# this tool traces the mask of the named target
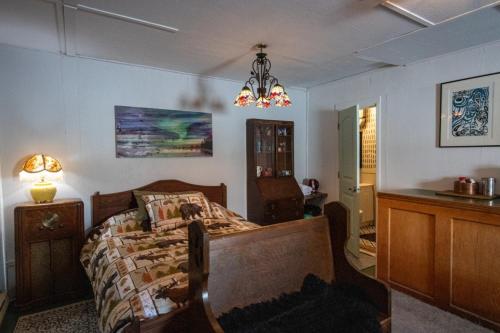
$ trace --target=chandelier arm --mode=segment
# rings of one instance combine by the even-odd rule
[[[247,82],[246,80],[245,87],[248,84],[249,85],[251,90],[254,97],[255,99],[256,97],[255,90],[254,86],[255,78],[253,75],[252,78],[251,76]]]
[[[260,84],[259,89],[260,87],[261,91],[264,91],[266,84],[266,80],[265,73],[266,75],[265,68],[265,62],[263,58],[260,63],[260,73],[259,71],[260,77]],[[262,93],[259,93],[259,98],[261,94],[262,96]]]
[[[272,85],[272,80],[274,77],[270,74],[271,64],[270,60],[266,58],[264,66],[265,78],[266,83],[265,86],[267,86],[269,82],[269,85],[268,89],[266,89],[266,91],[267,99],[269,96]]]
[[[266,65],[268,65],[268,67],[266,67],[266,71],[269,73],[271,69],[271,62],[266,56],[265,61],[266,61]]]
[[[257,79],[258,82],[259,80],[259,72],[258,63],[258,59],[255,59],[252,64],[252,73],[253,77]]]

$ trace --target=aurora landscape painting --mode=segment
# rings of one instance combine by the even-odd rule
[[[212,141],[212,114],[208,113],[124,106],[115,106],[115,125],[116,157],[121,158],[162,157],[181,157],[212,156],[213,152]]]

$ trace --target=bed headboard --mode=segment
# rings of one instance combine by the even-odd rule
[[[176,180],[160,180],[138,188],[115,193],[101,194],[98,192],[91,196],[92,208],[92,226],[97,226],[113,215],[125,210],[137,207],[137,203],[133,194],[133,190],[138,190],[162,192],[173,192],[196,191],[202,192],[209,200],[220,204],[225,207],[227,206],[227,190],[226,185],[222,183],[217,186],[209,186],[192,184]]]

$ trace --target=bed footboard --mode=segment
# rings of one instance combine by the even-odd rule
[[[384,332],[390,332],[390,292],[384,284],[359,272],[350,265],[345,256],[344,248],[347,236],[347,220],[349,212],[343,204],[334,202],[325,206],[326,216],[305,220],[298,220],[238,233],[210,238],[202,223],[192,223],[189,227],[189,270],[190,304],[188,312],[190,332],[199,332],[220,333],[224,332],[217,320],[219,316],[235,307],[240,307],[266,300],[281,294],[299,290],[305,276],[311,272],[326,281],[344,282],[357,285],[365,291],[379,311],[379,320]]]

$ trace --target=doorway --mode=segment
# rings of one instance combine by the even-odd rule
[[[348,256],[351,262],[355,267],[369,275],[375,276],[376,252],[376,199],[377,177],[377,156],[378,108],[377,104],[370,104],[365,106],[356,105],[339,111],[339,195],[340,199],[350,210],[349,233],[346,247]]]

